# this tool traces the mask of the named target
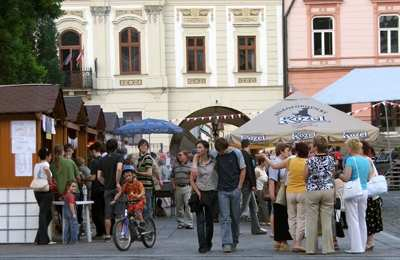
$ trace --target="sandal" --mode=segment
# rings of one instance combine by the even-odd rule
[[[367,245],[366,247],[366,251],[373,251],[374,245]]]
[[[283,242],[280,246],[279,250],[280,252],[284,252],[289,251],[289,245],[284,243]]]
[[[275,243],[274,245],[274,249],[277,250],[279,250],[281,246],[281,243]]]
[[[293,247],[292,250],[292,252],[299,253],[305,253],[306,252],[305,248],[301,247]]]

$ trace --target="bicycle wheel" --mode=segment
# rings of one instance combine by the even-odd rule
[[[121,251],[125,251],[129,249],[131,245],[132,241],[132,238],[131,233],[129,227],[129,222],[127,218],[124,218],[119,220],[114,224],[113,231],[113,239],[114,243],[119,250]]]
[[[149,218],[145,220],[145,225],[144,229],[146,229],[142,232],[141,233],[141,237],[143,245],[147,248],[152,248],[154,245],[156,241],[156,227],[154,222],[152,218]]]

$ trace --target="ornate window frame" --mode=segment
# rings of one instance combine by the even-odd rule
[[[303,0],[306,6],[307,24],[307,55],[310,65],[313,60],[323,60],[327,58],[331,59],[334,58],[338,64],[341,53],[341,32],[340,28],[341,22],[341,5],[343,2],[343,0]],[[334,25],[333,26],[333,55],[325,56],[327,55],[315,56],[313,54],[313,26],[312,22],[315,17],[332,17]]]
[[[400,16],[400,2],[395,0],[371,0],[373,5],[374,19],[374,47],[375,51],[376,63],[380,63],[378,58],[385,58],[396,57],[394,58],[400,57],[400,51],[397,53],[380,53],[380,33],[379,18],[384,15],[396,15]]]
[[[325,16],[316,16],[312,17],[311,26],[312,26],[311,30],[312,30],[311,36],[312,38],[311,43],[312,47],[311,52],[312,50],[312,57],[315,58],[324,58],[334,57],[335,55],[335,45],[336,47],[335,40],[335,27],[336,29],[335,19],[334,17],[327,15]],[[314,45],[314,35],[316,32],[316,31],[320,32],[322,36],[326,35],[323,33],[328,32],[332,32],[332,54],[325,54],[317,55],[315,54]],[[315,18],[327,18],[332,19],[332,23],[333,27],[332,29],[314,29],[314,27],[313,23]],[[322,44],[324,47],[324,38],[321,38]],[[325,50],[321,50],[324,52],[325,52]]]

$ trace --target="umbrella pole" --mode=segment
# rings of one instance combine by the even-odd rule
[[[150,148],[149,146],[151,152],[151,134],[149,134],[149,142]]]
[[[385,102],[383,103],[385,112],[386,127],[386,129],[387,135],[386,133],[387,148],[389,152],[389,159],[390,165],[390,169],[392,169],[392,157],[390,152],[391,148],[389,138],[388,139],[389,131],[389,124],[388,115],[387,106],[387,102]]]

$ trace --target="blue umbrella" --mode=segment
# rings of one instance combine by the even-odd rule
[[[182,128],[170,122],[165,120],[156,119],[152,119],[148,118],[150,119],[146,119],[129,123],[115,130],[115,134],[120,135],[124,135],[147,134],[154,134],[152,133],[161,134],[174,134],[183,132]]]

